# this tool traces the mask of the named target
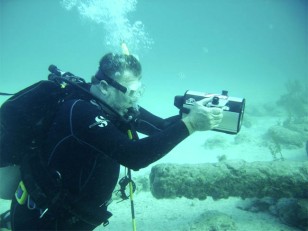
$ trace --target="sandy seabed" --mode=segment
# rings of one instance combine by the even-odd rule
[[[135,204],[135,218],[137,230],[144,231],[186,231],[190,230],[189,228],[200,215],[205,212],[211,210],[216,210],[226,214],[232,217],[236,224],[238,231],[294,231],[299,229],[282,224],[278,219],[270,214],[261,212],[257,213],[248,212],[237,208],[237,203],[242,200],[238,198],[223,199],[215,201],[210,198],[210,197],[203,201],[195,199],[193,200],[184,198],[170,199],[155,199],[150,192],[141,192],[135,195],[134,206]],[[94,230],[117,231],[127,231],[132,230],[132,223],[130,205],[130,201],[129,200],[120,203],[114,202],[110,205],[109,209],[113,214],[109,221],[109,225],[105,227],[101,226]],[[1,201],[0,212],[6,211],[9,207],[9,201]]]
[[[195,199],[193,200],[184,198],[170,199],[163,199],[157,200],[148,192],[141,192],[135,196],[136,224],[137,230],[146,231],[189,231],[190,227],[201,214],[207,211],[216,210],[231,216],[236,224],[238,231],[285,231],[298,230],[298,229],[287,226],[281,223],[278,218],[263,212],[257,213],[249,212],[236,208],[237,204],[241,199],[237,198],[222,199],[214,202],[210,197],[203,201]],[[110,224],[106,227],[99,227],[95,230],[106,230],[110,231],[127,230],[132,230],[132,225],[129,200],[121,203],[111,205],[110,210],[115,214],[110,220]]]

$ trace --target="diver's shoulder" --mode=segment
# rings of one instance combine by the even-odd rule
[[[76,99],[72,99],[65,101],[63,104],[64,107],[68,107],[77,109],[77,108],[81,110],[89,110],[90,108],[99,110],[99,106],[94,100]]]

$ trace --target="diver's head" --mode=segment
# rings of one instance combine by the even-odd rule
[[[132,55],[120,54],[108,53],[100,60],[99,64],[99,68],[96,74],[92,78],[92,84],[98,88],[100,93],[100,97],[115,110],[121,115],[126,115],[128,108],[134,107],[142,94],[144,89],[141,83],[141,72],[142,70],[140,62]]]
[[[99,69],[94,77],[95,79],[100,80],[106,80],[106,77],[112,79],[116,81],[120,81],[122,77],[123,77],[125,72],[131,72],[136,79],[141,79],[141,72],[142,70],[140,62],[132,55],[109,53],[102,57],[102,58],[99,63]]]

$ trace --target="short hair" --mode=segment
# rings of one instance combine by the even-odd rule
[[[98,84],[101,80],[105,80],[109,78],[116,80],[117,80],[123,76],[125,70],[130,71],[139,79],[141,78],[141,74],[142,70],[141,65],[137,58],[132,55],[118,54],[113,53],[109,53],[105,55],[104,55],[100,61],[99,64],[99,68],[96,74],[92,78],[91,82],[94,84]]]

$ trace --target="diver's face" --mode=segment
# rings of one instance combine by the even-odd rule
[[[135,76],[130,72],[129,71],[125,71],[123,76],[119,79],[116,81],[125,87],[126,87],[128,92],[124,93],[117,89],[111,86],[110,85],[109,92],[109,105],[118,112],[122,116],[126,114],[128,110],[128,108],[135,107],[137,106],[137,103],[141,96],[143,92],[143,87],[139,78]]]

